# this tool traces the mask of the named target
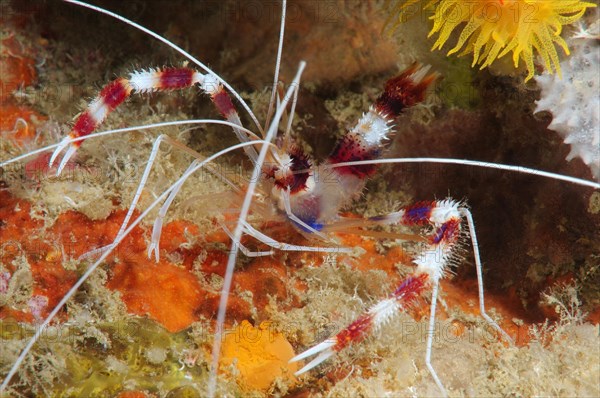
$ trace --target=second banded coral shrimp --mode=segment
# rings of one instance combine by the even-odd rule
[[[127,81],[118,79],[106,85],[75,121],[73,136],[94,130],[99,119],[104,119],[103,112],[115,106],[126,96],[135,95],[135,91],[148,91],[167,88],[182,88],[198,83],[205,93],[211,94],[216,107],[232,123],[234,132],[241,141],[253,165],[259,164],[268,156],[272,158],[269,166],[254,167],[249,183],[237,185],[235,181],[226,180],[246,198],[241,207],[235,208],[233,222],[221,223],[235,243],[228,259],[227,272],[223,281],[224,290],[219,308],[220,313],[211,315],[217,318],[218,326],[211,325],[211,330],[222,330],[226,318],[225,308],[238,248],[242,248],[241,242],[249,246],[243,249],[249,256],[279,253],[293,248],[303,254],[308,251],[331,252],[327,257],[343,263],[351,258],[338,253],[348,250],[347,245],[331,241],[335,230],[391,238],[399,236],[383,231],[357,230],[372,225],[392,223],[417,224],[433,224],[422,258],[417,257],[419,274],[400,278],[393,296],[377,305],[348,328],[341,327],[335,337],[310,349],[310,344],[302,343],[308,350],[302,357],[315,353],[319,358],[303,369],[308,370],[351,343],[356,343],[372,332],[376,335],[389,333],[383,324],[430,285],[435,295],[438,280],[442,275],[455,247],[461,231],[471,230],[470,213],[460,202],[449,200],[421,202],[400,210],[396,206],[391,213],[363,219],[345,219],[337,215],[343,202],[362,190],[367,177],[376,170],[372,163],[381,153],[393,120],[403,106],[418,102],[425,93],[426,86],[432,82],[433,76],[423,67],[413,67],[396,79],[390,80],[382,96],[375,96],[372,110],[367,112],[354,128],[344,136],[322,167],[318,169],[302,149],[284,145],[278,153],[262,142],[249,144],[249,140],[257,140],[261,135],[261,124],[257,122],[251,133],[239,126],[240,120],[235,118],[234,107],[242,114],[250,108],[240,107],[237,101],[229,102],[227,90],[221,88],[219,78],[211,72],[197,70],[191,63],[184,67],[155,68],[151,70],[136,68],[134,72],[122,74]],[[288,244],[285,240],[275,241],[267,235],[269,230],[260,230],[256,225],[243,221],[250,209],[257,215],[263,213],[258,204],[252,203],[256,196],[252,193],[260,173],[267,176],[259,181],[270,189],[262,188],[261,194],[268,198],[274,193],[272,199],[280,219],[289,219],[296,232],[313,238],[294,245]],[[200,381],[191,381],[197,394],[225,394],[222,386],[216,387],[216,365],[222,333],[215,333],[212,366],[210,360],[203,362],[210,372],[200,372]],[[266,137],[277,134],[279,119],[284,113],[293,114],[291,107],[285,105],[294,99],[299,80],[298,75],[291,83],[292,88],[278,99],[277,106],[272,102],[272,116],[266,116],[268,128],[264,128]],[[431,370],[439,387],[446,380],[435,377],[436,357],[430,355],[433,344],[431,329],[425,329],[427,340],[420,345],[426,353],[422,355],[416,354],[414,360],[425,357],[425,365],[418,361],[415,366]],[[159,245],[167,245],[166,239],[160,240],[160,218],[153,232],[148,231],[148,252],[157,260],[164,256]],[[56,152],[55,163],[69,168],[68,158],[76,153],[71,142],[65,139],[60,147],[66,151]],[[102,270],[95,270],[102,262],[102,258],[85,267],[81,281]],[[157,201],[149,200],[139,208],[146,209],[149,203],[166,199],[170,192],[163,187],[156,191]],[[117,228],[105,243],[112,249],[111,240],[133,230],[127,224],[120,234]],[[323,181],[315,177],[336,175],[333,186],[319,186]],[[347,375],[348,379],[360,380],[365,374],[360,372],[361,365],[356,365],[357,370]],[[371,163],[364,165],[342,165],[343,161],[364,159]],[[180,149],[194,157],[199,155],[176,143],[171,156]],[[132,214],[137,223],[145,216],[151,224],[155,216],[149,217],[145,209],[142,215]],[[174,184],[169,180],[170,189],[185,188],[192,180],[182,185],[183,179]],[[32,343],[41,336],[49,324],[49,318],[40,327]],[[99,251],[90,254],[89,259],[101,255],[106,259],[109,250]],[[139,185],[140,196],[156,181],[148,181],[145,186]],[[279,141],[285,144],[287,123],[281,122],[281,128],[284,133]],[[160,155],[152,167],[164,169]],[[437,300],[433,300],[429,325],[433,324],[433,316]],[[94,140],[90,133],[82,145],[83,149]],[[306,332],[303,324],[296,332],[290,332],[289,336]],[[13,368],[15,372],[25,356],[21,356]],[[241,240],[242,235],[252,235],[254,240]],[[166,212],[167,217],[175,211],[175,204]],[[319,368],[310,369],[309,381]],[[201,163],[196,163],[188,168],[188,174]],[[120,364],[114,361],[106,361],[114,368]],[[181,191],[179,196],[190,195],[189,191]],[[5,389],[12,375],[8,375],[4,385]],[[177,178],[185,171],[186,164],[178,173]],[[116,247],[117,255],[127,256]],[[381,159],[389,164],[395,160]],[[101,332],[95,339],[101,342]],[[370,355],[364,355],[365,360],[369,362]],[[199,357],[191,354],[184,358]],[[268,246],[256,244],[257,240]],[[413,92],[414,97],[404,95]],[[221,200],[224,196],[213,195]],[[158,148],[159,140],[153,144]],[[57,305],[55,313],[61,309]],[[193,363],[186,358],[185,363]],[[106,118],[109,123],[112,115]],[[459,161],[463,165],[469,162]]]

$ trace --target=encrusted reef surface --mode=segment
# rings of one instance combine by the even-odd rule
[[[515,395],[598,396],[600,296],[600,191],[530,175],[455,165],[409,164],[381,167],[362,197],[343,213],[349,217],[382,215],[408,203],[449,197],[465,201],[473,211],[484,268],[487,307],[517,344],[510,347],[488,330],[478,314],[476,274],[468,238],[455,276],[442,282],[433,364],[451,396],[500,396]],[[441,77],[425,103],[399,117],[387,157],[453,157],[531,167],[591,180],[593,171],[580,159],[564,160],[572,149],[552,127],[552,114],[540,110],[540,77],[524,82],[528,68],[496,63],[483,70],[470,68],[472,59],[430,50],[436,38],[426,38],[432,26],[427,13],[399,24],[393,34],[381,34],[391,10],[378,2],[289,1],[280,80],[289,83],[301,59],[308,62],[297,102],[294,134],[298,143],[319,162],[376,97],[387,79],[415,61],[430,65]],[[214,324],[230,242],[219,224],[234,225],[240,201],[227,184],[208,172],[188,180],[168,213],[162,237],[160,262],[146,257],[155,211],[135,230],[78,291],[27,358],[7,390],[10,396],[188,397],[205,394]],[[286,362],[295,354],[329,337],[388,292],[413,269],[410,256],[418,250],[417,243],[340,234],[340,244],[357,248],[352,256],[276,252],[272,257],[239,258],[228,311],[218,394],[233,396],[427,396],[440,394],[424,364],[428,298],[384,327],[381,334],[298,378],[292,375],[298,368]],[[86,141],[60,178],[47,167],[48,154],[37,155],[0,168],[0,371],[4,376],[31,334],[91,262],[78,259],[87,251],[110,243],[118,231],[157,135],[166,133],[206,156],[237,141],[225,127],[191,126],[122,134]],[[1,1],[0,162],[63,138],[74,118],[107,82],[134,69],[183,64],[180,56],[153,39],[110,18],[61,2]],[[105,1],[95,3],[132,19],[181,45],[239,89],[262,123],[267,112],[280,16],[279,2]],[[104,129],[191,118],[220,118],[210,101],[195,90],[136,96],[108,117]],[[138,207],[143,210],[188,167],[191,158],[175,149],[162,149]],[[252,224],[277,240],[302,245],[314,245],[284,221],[253,214]],[[245,184],[252,164],[239,153],[222,160],[216,167],[232,181]],[[560,54],[563,78],[580,72],[569,70],[570,59]],[[582,20],[586,27],[597,18],[591,8]],[[567,37],[579,29],[566,25],[562,34]],[[536,62],[536,74],[541,75],[544,62]],[[245,126],[252,121],[240,110]],[[249,238],[248,247],[261,248]],[[449,37],[457,42],[459,29]]]
[[[600,96],[597,91],[600,86],[600,18],[586,27],[582,22],[579,26],[579,31],[574,33],[568,41],[572,54],[563,63],[564,77],[554,76],[547,73],[536,78],[538,84],[542,90],[542,97],[537,103],[536,111],[550,111],[554,117],[548,128],[557,131],[571,147],[567,160],[579,157],[589,166],[595,178],[600,180]]]

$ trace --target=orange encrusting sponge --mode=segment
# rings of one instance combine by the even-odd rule
[[[14,36],[10,36],[0,41],[0,135],[4,138],[15,140],[19,143],[33,139],[35,135],[35,123],[48,119],[26,106],[16,105],[11,97],[16,90],[33,84],[37,78],[34,61],[32,54],[28,54],[29,49],[24,47]]]

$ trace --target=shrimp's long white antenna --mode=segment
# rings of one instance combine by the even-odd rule
[[[251,131],[236,124],[227,121],[215,119],[191,119],[189,120],[183,120],[155,123],[151,124],[134,126],[92,133],[88,135],[74,138],[70,138],[66,141],[46,146],[4,161],[0,162],[0,167],[22,160],[37,154],[52,150],[66,143],[67,144],[113,134],[141,130],[145,130],[163,127],[172,126],[192,124],[220,124],[239,129],[247,133],[258,141],[259,137]]]
[[[263,144],[256,162],[253,171],[240,212],[235,230],[234,229],[232,246],[226,268],[217,317],[217,321],[213,344],[212,356],[212,360],[209,377],[207,394],[209,398],[213,398],[216,391],[217,374],[226,310],[235,265],[239,248],[235,243],[240,241],[246,220],[255,190],[262,172],[262,167],[266,157],[267,153],[270,148],[269,144],[276,134],[279,122],[287,105],[291,98],[294,91],[299,85],[301,75],[306,65],[305,61],[301,61],[297,72],[280,106],[277,110],[265,137],[266,143]]]
[[[259,130],[262,134],[263,130],[258,120],[248,105],[234,89],[222,78],[207,66],[189,53],[169,40],[143,26],[109,10],[80,1],[76,0],[62,0],[68,3],[87,8],[114,18],[147,34],[162,42],[176,51],[205,71],[215,77],[241,104],[248,113]]]
[[[327,165],[327,167],[334,168],[350,166],[370,165],[377,164],[410,163],[426,163],[449,164],[454,164],[504,170],[564,181],[579,185],[600,189],[600,183],[578,178],[540,170],[526,167],[502,164],[491,162],[468,160],[463,159],[443,158],[424,158],[403,158],[377,159],[361,161],[344,162]]]
[[[287,0],[282,0],[282,8],[280,28],[279,37],[274,76],[271,96],[269,106],[265,123],[265,130],[269,129],[269,121],[272,115],[279,78],[279,74],[282,54],[282,50],[285,30],[285,25],[287,4]]]
[[[165,191],[138,217],[134,220],[131,224],[110,246],[95,263],[92,264],[87,270],[63,297],[44,321],[41,325],[37,326],[36,331],[20,354],[0,386],[0,394],[3,393],[31,349],[39,339],[42,334],[49,324],[66,303],[76,292],[79,288],[89,277],[94,271],[135,227],[146,217],[151,210],[155,207],[176,187],[191,175],[208,163],[224,154],[231,152],[237,149],[256,144],[264,144],[263,148],[269,148],[269,142],[260,140],[237,144],[220,151],[202,161],[194,168],[188,171]],[[262,151],[266,153],[266,149]]]

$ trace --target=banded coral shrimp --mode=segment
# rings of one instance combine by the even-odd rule
[[[340,383],[342,386],[349,381],[350,381],[354,380],[355,384],[360,378],[355,378],[358,377],[362,377],[365,375],[360,375],[358,371],[357,371],[351,376],[354,376],[347,379],[343,380],[344,383]],[[447,192],[442,192],[442,194],[438,194],[438,197],[445,197],[447,194]],[[433,195],[429,196],[421,196],[424,198],[431,198],[435,196],[436,195]],[[341,272],[339,273],[344,273],[344,269],[341,269],[337,271]],[[446,188],[442,189],[442,191],[450,189],[446,185]],[[419,358],[419,354],[415,354],[415,352],[411,353],[414,354]],[[455,193],[453,192],[452,191],[452,195],[456,197]],[[359,369],[362,367],[357,365],[357,369]],[[489,177],[489,174],[487,177],[492,178],[496,178],[494,177]],[[355,315],[358,312],[360,311],[355,311]],[[130,103],[129,107],[131,108],[132,106]],[[460,193],[457,197],[461,197]],[[379,211],[379,215],[383,212]],[[427,184],[427,181],[423,183]],[[455,182],[455,186],[458,185]],[[468,198],[467,194],[462,196],[467,196]],[[360,293],[364,295],[364,292]],[[385,294],[385,291],[381,293]],[[498,195],[497,191],[495,194]],[[479,235],[482,236],[481,232]],[[472,206],[475,208],[475,205]],[[361,109],[361,111],[363,110],[365,109]],[[482,223],[478,223],[478,225],[480,224]],[[435,362],[435,358],[434,356],[434,360]],[[91,139],[90,142],[92,141]]]

